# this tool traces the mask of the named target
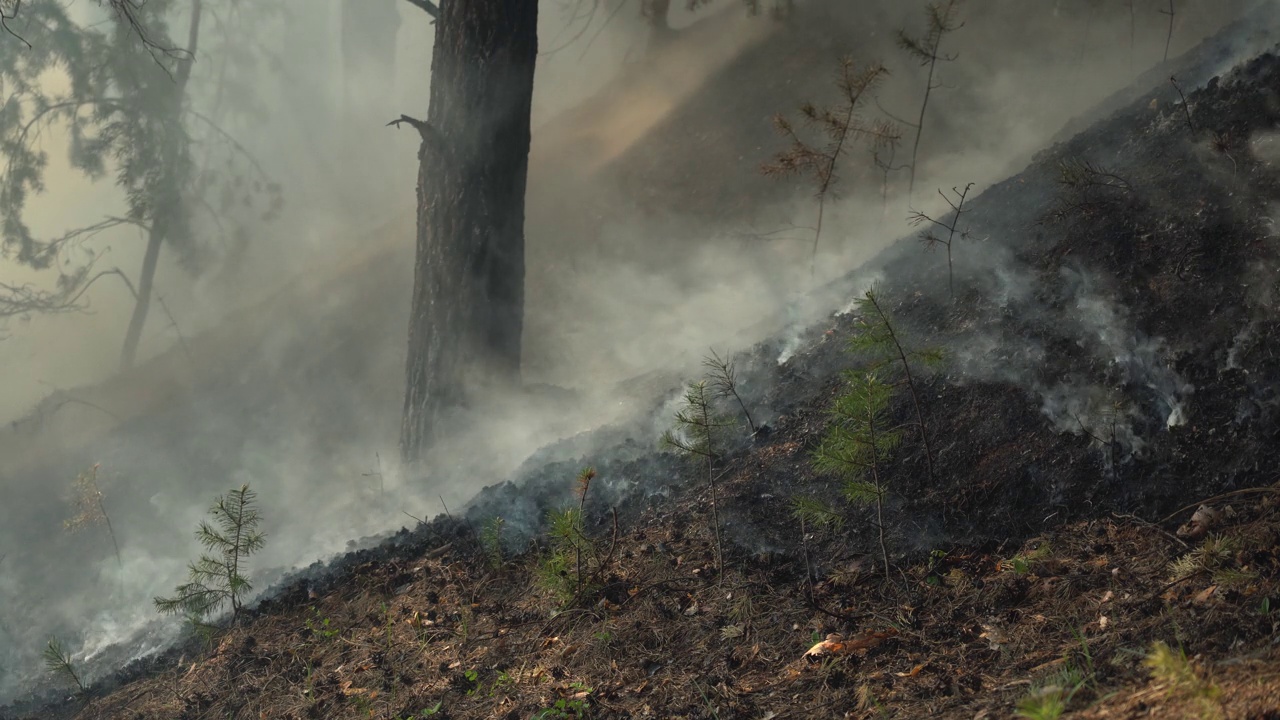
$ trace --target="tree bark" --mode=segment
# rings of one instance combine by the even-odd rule
[[[138,284],[136,300],[121,352],[121,369],[126,370],[133,366],[149,310],[159,255],[169,227],[168,216],[178,211],[178,205],[182,200],[176,177],[163,184],[162,196],[156,199]],[[182,123],[182,106],[198,46],[203,4],[203,0],[193,0],[186,51],[178,64],[174,80],[170,121],[176,125]],[[170,129],[163,140],[166,144],[166,168],[172,168],[176,156],[177,131]]]
[[[437,19],[428,122],[409,121],[422,135],[418,189],[418,227],[401,442],[402,460],[411,465],[419,461],[448,418],[445,413],[466,404],[483,384],[501,388],[519,381],[525,269],[524,216],[534,70],[537,52],[537,0],[444,0]]]

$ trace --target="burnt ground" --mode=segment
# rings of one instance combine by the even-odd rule
[[[1277,235],[1271,214],[1280,192],[1274,134],[1280,121],[1280,59],[1268,53],[1180,99],[1164,85],[1042,155],[1024,172],[974,197],[956,248],[956,297],[947,294],[945,259],[906,239],[877,259],[882,296],[910,345],[943,347],[949,360],[916,387],[935,455],[932,478],[915,428],[885,469],[892,494],[885,515],[894,570],[887,579],[878,568],[874,524],[864,511],[849,509],[842,530],[802,533],[789,508],[797,493],[836,498],[833,481],[814,475],[809,461],[844,370],[863,362],[844,348],[857,318],[839,313],[807,331],[793,357],[779,364],[785,339],[763,343],[737,359],[750,407],[771,411],[768,429],[733,441],[719,464],[718,511],[724,523],[724,573],[717,572],[706,480],[634,428],[612,428],[574,439],[531,459],[515,481],[487,489],[461,518],[442,517],[275,587],[241,624],[129,668],[77,698],[14,717],[136,718],[675,717],[1011,717],[1035,698],[1044,710],[1056,698],[1077,717],[1277,717],[1280,697],[1276,604],[1280,602],[1280,487],[1277,483]],[[544,572],[549,540],[539,523],[548,511],[575,503],[573,476],[589,462],[600,472],[586,496],[582,590],[573,569]],[[510,519],[500,562],[479,543],[480,528],[496,514]],[[1208,534],[1178,532],[1203,501]],[[896,420],[914,417],[906,388],[891,407]],[[852,278],[824,291],[848,299],[863,287]]]

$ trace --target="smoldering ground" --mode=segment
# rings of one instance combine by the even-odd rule
[[[356,113],[326,75],[336,64],[284,63],[306,82],[288,82],[291,94],[265,92],[273,122],[245,137],[286,190],[286,215],[197,281],[166,265],[159,280],[173,317],[152,319],[149,365],[98,386],[113,368],[128,297],[104,287],[90,295],[95,315],[32,319],[5,341],[16,422],[1,441],[8,446],[0,566],[0,699],[28,691],[40,675],[38,653],[50,634],[58,634],[94,677],[111,670],[93,663],[113,642],[131,642],[126,657],[155,649],[174,629],[156,620],[150,598],[171,591],[197,549],[189,534],[215,495],[246,481],[259,490],[269,539],[255,569],[287,568],[344,550],[348,542],[439,511],[439,495],[453,508],[502,478],[545,443],[608,423],[622,423],[639,444],[654,443],[678,379],[693,375],[707,346],[728,350],[811,324],[842,305],[800,301],[808,287],[840,276],[907,231],[903,175],[893,175],[890,204],[881,205],[877,175],[865,154],[849,155],[828,220],[816,279],[808,269],[813,200],[804,180],[762,179],[757,167],[784,144],[770,130],[769,115],[834,97],[830,78],[840,55],[889,64],[893,74],[878,96],[886,111],[908,116],[917,109],[925,75],[893,45],[896,28],[921,33],[920,9],[886,1],[830,11],[816,23],[826,29],[798,72],[766,49],[789,31],[766,18],[742,19],[727,2],[715,15],[683,18],[686,33],[740,32],[711,46],[679,39],[667,50],[680,62],[622,57],[645,37],[642,21],[624,16],[592,45],[596,71],[584,71],[572,49],[544,58],[536,83],[541,120],[531,164],[526,366],[527,380],[568,390],[537,399],[502,397],[483,400],[448,442],[428,478],[401,476],[394,464],[409,296],[416,139],[380,126],[401,111],[424,115],[429,25],[406,13],[395,106]],[[1130,45],[1128,15],[1065,1],[1055,6],[1008,2],[970,3],[965,26],[948,39],[959,58],[943,67],[926,126],[915,205],[925,209],[933,188],[976,182],[975,193],[1021,164],[1070,119],[1120,87],[1164,50],[1164,18],[1148,7]],[[121,551],[121,571],[101,527],[66,533],[71,479],[95,463]],[[64,230],[64,207],[109,207],[112,191],[73,184],[66,168],[51,177],[39,222],[50,234]],[[1244,6],[1187,2],[1173,44],[1175,54],[1193,45]],[[332,27],[321,22],[314,38],[294,35],[292,56],[332,57]],[[644,164],[690,133],[707,139],[681,163]],[[111,263],[129,268],[138,260],[131,236],[109,238]],[[34,403],[36,379],[66,390],[33,414],[16,410]],[[686,189],[713,185],[745,202],[724,205]],[[739,96],[731,114],[699,104],[702,98]],[[543,9],[544,38],[568,23],[553,10]],[[597,128],[598,117],[644,122]],[[571,460],[610,451],[575,446]],[[649,380],[619,389],[619,381],[653,372]],[[663,95],[664,71],[683,75]],[[598,148],[578,144],[594,132],[604,134]],[[562,131],[568,145],[537,147]],[[595,86],[589,99],[568,91]],[[357,167],[340,160],[368,155]]]

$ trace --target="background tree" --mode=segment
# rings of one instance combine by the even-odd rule
[[[913,193],[920,145],[927,110],[932,91],[942,86],[935,80],[938,62],[953,62],[958,56],[943,54],[940,50],[943,38],[964,25],[957,17],[961,0],[947,0],[930,3],[926,8],[927,27],[924,36],[915,37],[902,30],[898,32],[898,44],[927,69],[927,78],[917,121],[913,125],[915,132],[910,163],[909,197]]]
[[[409,464],[419,461],[439,427],[445,412],[464,403],[480,383],[509,387],[519,381],[523,319],[525,258],[524,217],[534,71],[537,53],[537,0],[446,0],[437,10],[429,112],[426,122],[403,116],[393,124],[408,123],[419,131],[418,229],[401,440],[402,459]]]
[[[135,226],[145,233],[146,244],[136,281],[129,285],[136,298],[121,352],[121,367],[133,365],[150,307],[161,249],[169,244],[186,270],[198,272],[206,258],[207,244],[200,241],[193,215],[204,210],[220,224],[237,216],[236,206],[260,207],[254,199],[264,198],[268,217],[280,207],[280,190],[234,138],[205,114],[192,107],[190,83],[211,0],[127,2],[104,23],[76,24],[60,2],[37,0],[22,5],[23,12],[14,24],[31,45],[0,44],[0,84],[9,94],[0,110],[0,153],[6,162],[0,181],[0,237],[8,257],[36,269],[59,267],[61,292],[68,294],[86,281],[93,251],[84,244],[100,233],[122,226]],[[65,127],[69,139],[68,152],[72,167],[96,181],[110,173],[125,199],[122,213],[53,238],[39,238],[22,219],[30,194],[45,191],[43,180],[49,158],[38,142],[42,131],[53,126]],[[221,164],[194,157],[197,145],[225,157],[228,171],[212,170]],[[170,41],[168,27],[175,20],[184,25],[185,45]],[[43,76],[50,69],[64,72],[67,82],[63,91]],[[238,4],[235,0],[219,0],[229,14]],[[146,42],[138,42],[138,27],[144,28]]]
[[[821,144],[812,143],[803,138],[795,125],[783,115],[774,117],[774,124],[778,132],[790,141],[790,147],[776,156],[773,162],[762,166],[762,173],[772,176],[808,175],[814,183],[817,208],[811,257],[811,274],[816,271],[816,258],[821,238],[826,202],[838,179],[838,165],[855,142],[867,142],[877,149],[896,143],[900,137],[898,129],[888,121],[863,119],[858,114],[867,97],[888,73],[882,65],[872,64],[861,70],[857,69],[850,57],[841,61],[836,82],[841,94],[840,105],[829,108],[820,108],[808,102],[800,106],[800,115],[805,124],[816,128],[826,140]]]

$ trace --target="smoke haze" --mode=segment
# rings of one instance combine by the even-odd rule
[[[162,254],[157,293],[136,369],[115,374],[132,303],[128,290],[105,277],[85,295],[92,311],[10,322],[0,346],[4,500],[0,521],[0,704],[38,687],[40,649],[55,632],[79,658],[118,661],[156,650],[172,637],[176,624],[157,620],[151,598],[172,591],[198,549],[190,534],[215,496],[246,481],[258,490],[269,540],[252,567],[271,577],[423,516],[461,506],[480,488],[499,482],[543,444],[609,423],[634,423],[638,437],[660,425],[673,390],[710,347],[733,351],[769,336],[792,336],[779,362],[798,347],[799,331],[836,309],[803,301],[804,292],[853,270],[910,230],[905,221],[909,206],[941,215],[935,189],[975,183],[971,197],[1020,168],[1076,118],[1160,62],[1169,22],[1154,2],[1138,2],[1131,36],[1129,9],[1118,3],[973,0],[962,10],[967,24],[949,37],[927,118],[914,203],[906,197],[906,175],[894,173],[882,204],[881,177],[865,151],[849,155],[824,225],[816,276],[810,274],[814,198],[806,179],[765,179],[757,169],[786,144],[770,128],[773,112],[791,115],[802,102],[835,103],[833,75],[842,54],[891,68],[878,103],[898,118],[917,114],[926,72],[895,46],[896,31],[923,33],[922,3],[885,0],[845,3],[800,2],[792,25],[749,16],[728,0],[698,13],[674,12],[672,46],[647,54],[648,28],[636,9],[603,2],[593,15],[559,3],[543,3],[530,171],[524,396],[488,399],[469,411],[437,450],[427,477],[405,477],[396,465],[414,239],[418,139],[384,125],[402,113],[425,118],[433,29],[424,13],[400,2],[393,77],[368,70],[343,78],[338,1],[280,0],[292,15],[255,26],[251,36],[278,57],[250,88],[262,106],[254,117],[226,117],[228,128],[284,191],[281,217],[242,236],[210,240],[211,257],[196,277]],[[1124,363],[1127,381],[1147,384],[1168,401],[1167,422],[1174,424],[1188,386],[1159,361],[1160,340],[1139,335],[1113,300],[1083,272],[1069,283],[1093,351]],[[32,200],[27,219],[41,238],[121,213],[121,196],[109,181],[89,183],[65,161],[66,138],[53,129],[42,139],[50,155],[45,193]],[[120,570],[101,527],[66,533],[72,479],[94,463],[122,553]],[[1174,20],[1171,59],[1231,22],[1255,2],[1186,1]],[[1070,417],[1097,418],[1108,401],[1066,381],[1040,387],[1047,415],[1073,433]],[[136,273],[144,243],[134,229],[104,233],[88,242],[99,268]],[[196,107],[211,106],[221,56],[199,55],[192,93]],[[986,362],[983,372],[1027,379],[1038,349],[1028,346],[1006,365]],[[1030,279],[1002,263],[1001,292],[1012,301],[1026,300]],[[0,281],[49,284],[53,277],[5,262]],[[787,64],[771,45],[809,48],[799,64]],[[89,22],[100,9],[82,2],[76,9]],[[975,365],[990,356],[978,343],[970,348]]]

